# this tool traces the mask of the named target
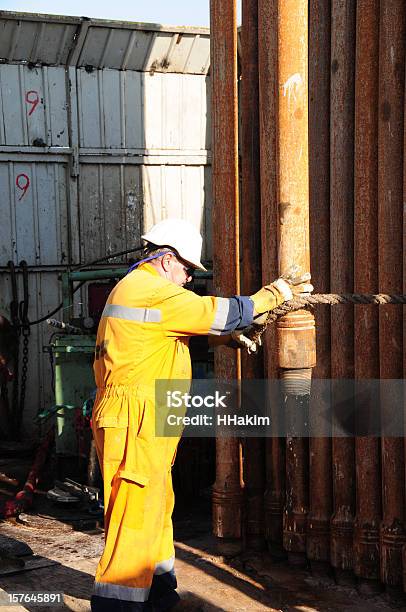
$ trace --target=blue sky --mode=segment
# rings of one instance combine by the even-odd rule
[[[13,11],[83,16],[112,19],[159,23],[169,25],[186,25],[209,26],[209,0],[84,0],[0,0],[0,9]]]

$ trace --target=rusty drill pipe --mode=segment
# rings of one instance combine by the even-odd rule
[[[355,20],[355,3],[350,0],[332,0],[331,60],[331,100],[330,185],[331,291],[353,291],[353,176],[354,94]],[[331,562],[338,582],[353,581],[353,530],[355,494],[354,438],[332,438],[333,467],[333,488],[334,512],[331,522]],[[332,391],[333,405],[341,402],[339,384],[334,385],[334,379],[353,379],[354,374],[353,343],[353,306],[338,306],[331,317],[331,351]]]
[[[361,293],[376,293],[378,289],[378,131],[379,41],[379,0],[367,0],[357,4],[356,23],[355,95],[354,202],[354,291]],[[354,572],[358,579],[358,588],[367,595],[380,591],[379,574],[379,528],[381,512],[380,459],[380,443],[377,437],[356,437],[355,442],[356,476],[356,514],[354,526]],[[379,378],[379,364],[378,311],[355,305],[354,322],[354,360],[356,380]]]
[[[261,267],[261,220],[260,197],[259,143],[258,22],[258,7],[257,0],[242,0],[242,20],[241,39],[242,43],[241,70],[242,75],[241,86],[241,148],[242,182],[241,192],[242,224],[241,248],[244,255],[242,263],[242,293],[249,296],[256,291],[261,283],[262,272]],[[244,482],[246,506],[245,510],[247,547],[256,550],[262,550],[265,546],[264,529],[265,449],[265,439],[246,438],[244,442]],[[244,351],[242,355],[242,377],[252,379],[263,378],[263,361],[262,352],[257,355],[249,355]]]
[[[400,291],[403,285],[402,270],[398,263],[402,260],[403,236],[403,200],[402,185],[403,163],[404,75],[406,25],[406,4],[395,0],[380,0],[379,48],[379,112],[378,135],[378,217],[379,239],[379,287],[389,291]],[[381,579],[388,589],[400,589],[402,584],[402,559],[401,548],[405,541],[404,521],[405,517],[404,441],[400,438],[382,438],[382,506],[383,518],[380,530],[381,558]],[[402,308],[397,306],[389,310],[389,306],[383,306],[379,311],[380,378],[397,379],[403,376]],[[380,398],[383,417],[388,419],[392,408],[402,404],[401,398],[394,398],[382,390]],[[384,349],[390,345],[390,352]]]
[[[308,272],[310,268],[309,225],[308,115],[308,0],[278,0],[278,7],[278,150],[279,273],[285,274],[294,264],[303,272]],[[311,369],[315,364],[315,328],[313,315],[305,311],[298,311],[278,320],[277,326],[278,344],[278,360],[288,404],[298,418],[302,417],[303,406],[298,397],[310,394]],[[286,503],[284,519],[283,544],[293,562],[304,562],[306,546],[306,518],[308,507],[307,482],[308,466],[308,440],[289,435],[287,442]]]
[[[211,36],[210,41],[211,56],[212,116],[212,179],[213,201],[213,259],[214,285],[216,293],[220,295],[232,295],[240,293],[239,268],[239,211],[238,188],[238,140],[237,61],[237,25],[236,4],[235,0],[211,0],[210,7]],[[218,539],[219,547],[224,554],[236,554],[241,548],[242,524],[242,493],[241,452],[239,440],[232,438],[216,438],[216,479],[213,489],[213,530]],[[240,352],[227,347],[218,347],[215,352],[215,367],[216,377],[223,380],[238,380],[241,372]]]
[[[309,179],[311,266],[313,283],[318,290],[328,293],[330,289],[330,159],[330,51],[331,11],[330,3],[323,0],[310,0],[309,9]],[[329,426],[324,437],[309,438],[309,511],[307,523],[306,553],[311,565],[312,572],[326,574],[330,566],[330,520],[332,512],[331,428]],[[312,375],[317,379],[331,379],[330,338],[330,312],[318,306],[314,310],[317,323],[316,347],[318,359]],[[321,420],[320,413],[327,410],[326,401],[322,394],[315,395],[317,390],[313,390],[310,402],[310,423],[315,430],[321,431]]]
[[[259,90],[260,144],[260,174],[261,220],[262,270],[262,281],[265,285],[278,276],[278,253],[277,228],[278,224],[277,203],[277,105],[277,5],[266,0],[258,0],[258,44]],[[266,488],[264,496],[264,521],[265,535],[269,550],[275,556],[283,556],[282,539],[282,525],[285,494],[285,441],[281,438],[267,438],[266,443]],[[264,366],[265,376],[274,381],[278,376],[276,326],[269,326],[264,336]],[[278,397],[270,398],[271,408],[278,402]]]
[[[404,208],[403,215],[403,293],[406,293],[406,211]],[[406,157],[405,153],[406,149],[406,128],[404,129],[403,160],[403,193],[405,198],[406,190]],[[406,544],[404,544],[402,548],[403,583],[403,590],[406,591]],[[406,319],[405,317],[406,313],[404,308],[403,317],[403,347],[406,347]],[[406,357],[403,353],[403,378],[406,379]],[[406,438],[404,438],[404,455],[406,455]],[[405,106],[406,104],[406,91],[405,93]],[[404,112],[404,117],[406,116],[405,109]],[[405,80],[405,88],[406,86],[406,78]]]

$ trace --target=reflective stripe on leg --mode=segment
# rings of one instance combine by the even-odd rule
[[[94,612],[152,612],[154,609],[152,605],[149,601],[140,602],[119,600],[112,598],[107,598],[94,595],[91,598],[91,611]]]
[[[136,602],[143,602],[148,599],[151,587],[145,588],[130,587],[108,583],[99,582],[95,581],[93,591],[95,595],[105,598],[112,598],[120,600]]]
[[[158,562],[155,567],[154,574],[155,575],[160,575],[171,571],[174,567],[175,556],[171,556],[170,558],[164,561]]]

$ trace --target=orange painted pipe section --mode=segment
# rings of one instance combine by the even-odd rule
[[[308,0],[279,0],[277,27],[278,55],[278,213],[279,226],[278,247],[279,273],[286,274],[293,266],[297,266],[302,273],[310,271],[309,198],[308,104]],[[308,440],[288,436],[286,448],[286,501],[283,528],[283,544],[293,562],[303,562],[306,546],[306,523],[308,508]],[[300,311],[280,319],[277,324],[278,342],[278,359],[282,377],[286,382],[305,370],[309,378],[316,361],[314,316],[306,311]],[[301,403],[298,398],[299,392],[294,383],[290,389],[286,405],[295,414],[299,410],[298,418],[302,418],[306,402]]]

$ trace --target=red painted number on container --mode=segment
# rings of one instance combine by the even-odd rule
[[[29,178],[26,174],[22,173],[16,176],[16,186],[21,192],[21,196],[17,199],[21,200],[24,196],[26,193],[30,185],[30,180]]]
[[[39,95],[37,91],[33,90],[31,90],[26,92],[26,96],[25,97],[26,103],[31,105],[31,107],[28,113],[29,117],[35,110],[40,101]]]

